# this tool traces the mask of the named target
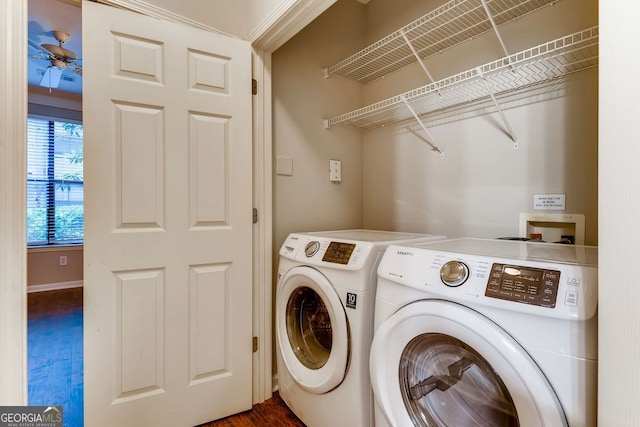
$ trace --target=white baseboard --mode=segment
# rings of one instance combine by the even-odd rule
[[[278,378],[278,374],[277,373],[273,375],[272,380],[272,392],[275,392],[279,390]]]
[[[31,285],[27,286],[27,292],[30,293],[48,291],[54,290],[69,289],[74,288],[83,287],[83,281],[71,281],[69,282],[62,282],[46,284]]]

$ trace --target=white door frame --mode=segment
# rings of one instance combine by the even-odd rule
[[[253,404],[259,403],[271,397],[273,387],[272,382],[273,363],[272,358],[272,344],[273,340],[272,327],[272,248],[272,180],[271,99],[270,54],[253,50],[252,55],[252,74],[258,85],[258,91],[253,100],[253,206],[257,209],[258,219],[254,225],[253,238],[253,324],[254,337],[258,337],[258,351],[254,353],[253,366]]]
[[[7,0],[0,3],[0,55],[9,60],[0,70],[1,111],[0,120],[0,344],[0,405],[24,405],[27,401],[27,346],[26,239],[26,131],[27,109],[27,30],[28,13],[27,2],[20,0]]]

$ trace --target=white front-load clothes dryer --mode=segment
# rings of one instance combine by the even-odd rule
[[[373,426],[373,402],[368,369],[369,351],[373,333],[373,315],[377,266],[386,248],[393,243],[413,243],[443,239],[443,236],[364,230],[359,229],[324,232],[290,234],[281,247],[276,298],[277,369],[280,396],[293,412],[309,427]]]
[[[597,396],[597,247],[482,239],[452,239],[431,243],[389,247],[380,264],[375,310],[375,332],[370,355],[370,371],[375,401],[375,425],[402,427],[516,426],[523,427],[596,427]]]

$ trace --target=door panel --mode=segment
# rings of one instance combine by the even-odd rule
[[[192,426],[251,408],[252,324],[252,235],[250,46],[246,42],[86,1],[83,5],[83,38],[85,154],[85,417],[87,426]]]

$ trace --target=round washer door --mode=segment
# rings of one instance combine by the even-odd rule
[[[347,318],[341,301],[333,286],[325,276],[312,267],[294,267],[286,273],[279,283],[276,300],[276,327],[279,349],[286,368],[298,385],[305,390],[317,394],[325,393],[337,387],[343,380],[347,370],[349,354],[349,338]]]
[[[568,426],[567,421],[558,399],[550,384],[537,365],[520,345],[505,331],[480,313],[456,303],[439,300],[422,300],[404,306],[391,316],[376,330],[370,354],[370,370],[373,390],[377,404],[391,426],[436,426],[553,427]]]

